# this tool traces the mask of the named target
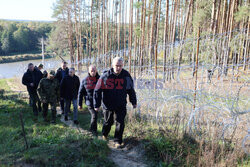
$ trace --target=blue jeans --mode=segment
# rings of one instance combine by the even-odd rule
[[[73,119],[74,121],[77,120],[78,116],[78,108],[77,108],[78,106],[77,102],[78,103],[77,99],[70,100],[68,99],[64,99],[65,106],[64,109],[65,116],[68,116],[69,110],[70,112],[71,100],[73,103],[73,110],[74,108]]]

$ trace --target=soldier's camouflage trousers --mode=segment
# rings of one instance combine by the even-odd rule
[[[48,103],[42,103],[43,113],[43,118],[46,120],[48,112],[48,105],[52,106],[51,107],[52,119],[54,121],[56,121],[56,102],[50,102]]]

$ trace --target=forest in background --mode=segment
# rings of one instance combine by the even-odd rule
[[[41,51],[41,40],[43,37],[45,41],[49,36],[53,27],[53,23],[46,22],[24,21],[16,21],[0,20],[0,56],[12,55],[16,54],[25,53],[36,53]]]

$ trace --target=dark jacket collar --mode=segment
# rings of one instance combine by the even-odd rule
[[[113,75],[117,76],[121,75],[124,71],[124,69],[122,69],[121,73],[117,75],[117,74],[114,73],[114,69],[112,68],[108,71],[109,75],[113,74]]]
[[[61,66],[58,70],[58,71],[62,71],[63,70]],[[65,71],[68,70],[68,67],[66,67]]]
[[[97,72],[95,77],[97,78],[101,76],[97,73],[99,72]],[[88,77],[92,77],[89,73],[88,71]]]
[[[29,71],[31,70],[27,69],[27,73],[35,72],[39,70],[35,68],[34,67],[34,71]]]

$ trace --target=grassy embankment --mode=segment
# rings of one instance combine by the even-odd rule
[[[77,131],[66,126],[58,120],[56,125],[52,125],[44,122],[40,115],[38,121],[34,122],[31,108],[28,106],[27,101],[18,97],[18,93],[11,91],[7,84],[6,80],[0,80],[0,166],[21,165],[30,164],[40,166],[113,166],[113,164],[107,157],[109,149],[105,141],[100,140],[91,137],[87,135],[81,134]],[[29,148],[25,150],[25,144],[19,116],[19,112],[22,112],[25,126],[25,131]]]
[[[31,60],[42,59],[42,57],[41,52],[28,52],[30,53],[17,54],[13,54],[5,56],[0,56],[0,64],[7,63],[22,61]],[[54,57],[53,56],[49,54],[45,54],[45,59],[50,58]]]

